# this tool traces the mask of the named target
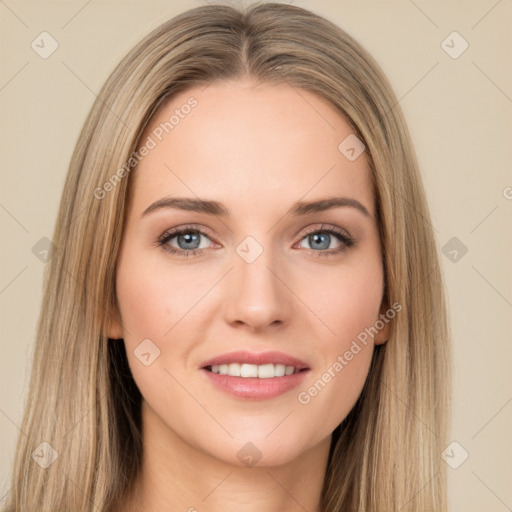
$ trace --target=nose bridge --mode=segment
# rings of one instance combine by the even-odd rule
[[[228,321],[233,322],[244,323],[253,328],[260,328],[278,322],[283,323],[287,321],[289,299],[286,292],[286,287],[277,276],[281,275],[278,255],[271,246],[271,237],[267,236],[262,244],[252,236],[248,236],[237,246],[233,255],[233,269],[231,273],[229,290],[226,307],[226,313]]]

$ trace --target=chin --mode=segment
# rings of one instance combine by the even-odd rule
[[[247,435],[241,434],[225,443],[216,444],[214,452],[210,446],[208,451],[211,456],[230,465],[249,468],[256,467],[277,467],[289,464],[304,456],[316,444],[312,439],[309,443],[297,432],[291,433],[289,428],[280,435],[274,433],[267,437],[267,433],[258,435]]]

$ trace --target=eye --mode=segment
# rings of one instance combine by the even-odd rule
[[[332,226],[312,228],[308,231],[301,241],[305,241],[310,247],[315,254],[315,256],[327,256],[339,253],[354,245],[355,241],[344,231]],[[331,247],[333,242],[339,244],[335,247]],[[304,247],[301,242],[300,246]]]
[[[167,252],[178,256],[187,258],[202,255],[210,246],[211,240],[207,234],[196,226],[182,226],[165,232],[157,241],[157,245]],[[349,236],[346,232],[333,226],[323,226],[309,229],[301,239],[299,246],[308,249],[302,244],[305,242],[310,245],[310,249],[314,256],[332,256],[340,253],[355,244],[355,240]],[[332,247],[332,242],[337,243],[337,246]]]
[[[202,238],[209,238],[207,234],[195,227],[191,226],[185,226],[173,229],[164,233],[158,240],[158,245],[168,252],[179,256],[188,257],[202,254],[205,248],[208,248],[209,244],[202,244]]]

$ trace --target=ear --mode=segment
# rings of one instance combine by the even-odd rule
[[[391,319],[387,317],[385,313],[389,309],[384,302],[380,312],[379,317],[376,321],[376,328],[381,327],[377,333],[374,337],[374,341],[375,345],[379,345],[383,344],[388,341],[390,332]]]
[[[110,309],[108,317],[107,337],[111,339],[123,339],[123,331],[121,319],[118,306],[114,305]]]

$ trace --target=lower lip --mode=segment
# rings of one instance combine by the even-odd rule
[[[309,370],[304,370],[288,376],[269,378],[265,379],[236,377],[214,373],[205,369],[202,369],[214,386],[228,394],[240,398],[254,400],[265,400],[274,398],[287,392],[298,386],[304,379]]]

